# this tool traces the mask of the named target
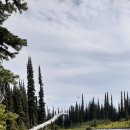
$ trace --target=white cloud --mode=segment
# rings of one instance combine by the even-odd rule
[[[4,64],[13,71],[20,74],[22,78],[26,78],[26,67],[27,57],[31,54],[34,65],[35,72],[37,72],[37,66],[40,64],[43,69],[43,71],[47,104],[52,106],[52,103],[58,105],[59,102],[62,102],[62,98],[65,97],[71,98],[66,100],[65,104],[67,104],[67,101],[72,103],[71,100],[78,95],[87,90],[86,95],[89,94],[89,99],[95,95],[97,97],[101,95],[106,91],[112,91],[116,98],[119,93],[123,89],[127,90],[129,86],[130,68],[129,70],[130,60],[129,58],[130,54],[129,52],[130,48],[130,13],[129,9],[130,5],[130,1],[126,0],[95,0],[75,0],[34,0],[32,1],[28,1],[29,6],[29,10],[21,15],[14,15],[3,25],[8,27],[11,31],[24,38],[28,38],[28,47],[23,49],[23,50],[17,58]],[[37,76],[35,76],[37,89],[38,89],[37,80]],[[58,90],[60,90],[61,94],[59,94]],[[113,87],[117,87],[113,90]]]

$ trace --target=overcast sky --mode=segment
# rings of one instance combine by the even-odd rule
[[[19,36],[28,40],[28,47],[24,48],[20,53],[15,59],[8,62],[4,62],[5,66],[10,69],[14,72],[20,75],[20,77],[26,81],[26,64],[29,56],[31,56],[34,68],[36,90],[39,89],[37,77],[37,71],[38,65],[41,65],[43,80],[44,84],[45,96],[46,105],[50,107],[54,106],[57,107],[63,108],[67,107],[71,104],[75,104],[76,101],[80,101],[82,92],[84,96],[86,103],[94,96],[98,101],[98,97],[101,101],[104,97],[104,93],[108,91],[108,92],[113,94],[114,102],[117,103],[120,99],[120,91],[130,91],[130,0],[30,0],[28,3],[29,10],[21,15],[20,14],[16,14],[12,16],[5,22],[4,26],[8,27],[8,29]]]

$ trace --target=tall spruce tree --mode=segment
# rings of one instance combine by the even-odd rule
[[[5,88],[4,92],[5,90],[4,94],[5,92],[5,97],[3,103],[4,104],[6,105],[6,110],[13,112],[13,104],[12,95],[12,91],[10,86],[7,82],[4,87],[5,87]]]
[[[100,119],[101,118],[100,105],[99,100],[98,98],[97,109],[97,119]]]
[[[124,109],[125,119],[128,120],[129,119],[128,110],[128,101],[129,103],[128,98],[128,91],[127,94],[126,99],[124,95],[124,98],[125,102],[124,100],[125,104],[124,105],[125,111]],[[125,93],[125,92],[124,91],[124,93]]]
[[[28,101],[28,107],[29,119],[29,123],[30,127],[32,127],[37,124],[37,122],[36,115],[37,117],[36,112],[36,106],[35,102],[36,104],[35,92],[34,77],[33,72],[33,68],[32,64],[31,57],[28,58],[27,69],[27,77],[28,83],[27,87],[28,91],[27,89]]]
[[[106,116],[108,120],[109,118],[109,95],[107,91],[107,100],[106,109],[106,113],[107,115]]]
[[[14,86],[13,89],[13,103],[14,109],[13,107],[15,114],[16,112],[19,116],[17,122],[20,128],[21,127],[22,128],[26,126],[25,117],[25,115],[22,103],[22,95],[20,87],[22,86],[18,87],[20,86],[16,87],[18,86]]]
[[[14,84],[13,91],[13,102],[14,106],[13,104],[14,108],[13,108],[15,113],[20,114],[24,113],[23,112],[22,102],[19,88],[15,85]]]
[[[27,126],[28,129],[29,127],[29,121],[28,108],[28,102],[27,95],[24,83],[25,82],[20,83],[20,86],[19,84],[20,88],[21,99],[23,110],[24,114],[23,112],[24,117],[24,121],[26,126]]]
[[[86,106],[84,116],[85,117],[85,121],[88,121],[89,116],[87,104]]]
[[[104,114],[106,120],[108,118],[107,113],[107,96],[105,92],[104,106]]]
[[[113,105],[113,99],[111,94],[111,102],[110,113],[110,117],[112,121],[114,120],[114,116]]]
[[[79,120],[79,110],[78,103],[76,101],[75,110],[75,120],[78,124]]]
[[[121,90],[121,115],[120,115],[122,119],[123,115],[124,108],[123,105],[123,95]]]
[[[39,95],[39,102],[38,115],[38,122],[39,124],[44,122],[46,118],[45,109],[44,95],[43,84],[42,80],[41,69],[39,65],[39,79],[38,77],[39,81],[40,88]]]
[[[81,111],[81,122],[85,121],[84,120],[84,97],[82,93],[82,98]]]
[[[124,92],[124,117],[126,113],[126,99],[125,90]]]
[[[127,116],[129,120],[129,109],[128,111],[129,105],[129,96],[127,91],[127,97],[126,101],[127,99],[126,104],[126,118]]]
[[[105,119],[105,113],[103,105],[101,103],[101,119]]]

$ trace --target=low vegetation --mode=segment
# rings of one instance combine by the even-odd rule
[[[83,123],[80,125],[78,125],[74,127],[74,126],[68,129],[65,130],[91,130],[96,128],[97,129],[121,129],[130,128],[130,120],[126,121],[125,120],[123,121],[110,122],[109,120],[99,120],[101,121],[96,121],[96,126],[94,127],[91,125],[95,122],[94,121],[90,121],[90,122]],[[64,130],[62,128],[58,128],[58,130]],[[50,130],[52,129],[47,129]]]
[[[5,109],[6,107],[4,105],[0,104],[0,130],[6,130],[4,129],[13,130],[18,130],[17,124],[16,121],[18,119],[18,115],[14,113],[6,111]]]
[[[124,128],[130,128],[130,120],[128,121],[121,121],[111,122],[108,124],[101,124],[97,125],[97,127],[95,128],[102,129],[116,129],[121,128],[119,129]]]

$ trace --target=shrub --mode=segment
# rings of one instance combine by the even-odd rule
[[[91,128],[90,126],[85,129],[87,130],[92,130],[92,126]]]

